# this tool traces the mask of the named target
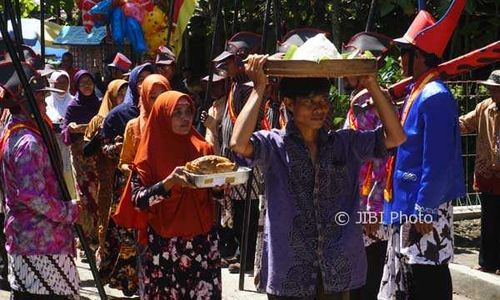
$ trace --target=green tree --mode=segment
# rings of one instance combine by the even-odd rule
[[[61,20],[61,11],[64,11],[66,18],[66,23],[71,25],[75,25],[75,19],[77,23],[79,21],[77,17],[76,19],[74,15],[75,11],[75,1],[71,0],[45,0],[45,19],[53,17],[57,20]],[[33,17],[40,18],[40,5],[32,0],[19,0],[20,5],[21,17],[25,18],[29,17]],[[4,10],[3,1],[0,4],[0,8],[2,11]],[[14,5],[14,1],[10,2]]]

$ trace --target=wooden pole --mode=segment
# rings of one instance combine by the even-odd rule
[[[214,32],[212,37],[212,41],[210,51],[210,60],[209,75],[209,79],[207,84],[207,88],[204,100],[202,104],[202,109],[200,112],[207,109],[211,104],[209,100],[211,99],[210,94],[212,86],[213,78],[213,74],[215,69],[214,65],[212,61],[215,57],[216,46],[220,29],[220,25],[222,14],[222,0],[218,0],[216,7],[216,12],[215,10],[216,15],[214,27]]]
[[[239,26],[239,18],[240,4],[240,0],[234,0],[234,10],[233,21],[232,25],[231,36],[235,34],[238,30]]]
[[[340,37],[341,32],[340,15],[339,13],[340,9],[340,0],[333,0],[332,21],[332,25],[331,23],[332,29],[332,40],[337,49],[340,49],[341,45],[341,35]],[[339,93],[344,93],[343,79],[339,78],[337,80],[337,84]]]
[[[173,20],[175,5],[175,1],[177,0],[170,0],[169,10],[168,19],[169,17],[168,24],[167,36],[166,45],[169,49],[170,48],[171,32],[172,32]]]
[[[275,44],[276,49],[274,50],[277,50],[278,46],[278,41],[280,41],[282,37],[281,28],[280,6],[280,2],[277,0],[273,0],[274,19],[275,27],[276,45]]]
[[[424,10],[426,6],[426,0],[417,0],[418,4],[418,8],[419,12],[420,10]]]
[[[249,176],[246,187],[246,195],[244,205],[243,229],[242,232],[242,240],[240,243],[240,254],[241,252],[240,261],[239,286],[240,291],[244,289],[244,284],[246,267],[247,253],[249,234],[249,229],[251,217],[252,187],[252,183],[254,178],[252,169]]]
[[[366,32],[370,32],[373,24],[374,14],[375,12],[376,0],[372,0],[371,3],[369,11],[366,25],[365,30]]]
[[[19,0],[15,0],[14,5],[15,5],[14,10],[15,8],[15,15],[17,19],[18,28],[21,39],[23,35],[22,33],[21,18],[21,6]]]
[[[264,55],[267,51],[266,50],[268,34],[268,29],[269,17],[271,9],[271,0],[267,0],[266,3],[266,7],[263,24],[262,35],[261,47],[261,51]]]
[[[17,9],[14,9],[12,5],[12,1],[6,0],[4,2],[5,18],[5,22],[10,19],[14,36],[15,42],[16,40],[15,48],[20,59],[23,61],[25,60],[24,53],[22,48],[22,44],[24,44],[21,26],[20,15],[16,14]],[[7,26],[7,23],[4,24]]]

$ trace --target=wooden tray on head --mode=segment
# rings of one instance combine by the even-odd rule
[[[352,59],[329,59],[318,62],[302,60],[291,60],[269,59],[264,66],[265,73],[270,76],[281,77],[293,77],[297,78],[306,77],[323,77],[328,78],[352,76],[358,76],[376,74],[377,72],[377,63],[375,59],[359,58]]]

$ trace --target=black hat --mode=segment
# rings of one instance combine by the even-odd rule
[[[160,46],[157,50],[157,54],[155,62],[155,64],[160,64],[169,65],[173,63],[176,63],[176,57],[175,55],[168,47],[164,46]]]
[[[217,82],[221,82],[227,79],[227,76],[222,75],[215,73],[213,75],[212,82],[216,83]],[[209,79],[209,75],[208,75],[204,77],[200,80],[204,83],[208,83]]]
[[[23,88],[20,79],[13,63],[9,61],[4,61],[0,63],[0,86],[2,90],[0,100],[0,107],[5,108],[16,106],[20,96],[23,96]],[[23,71],[29,81],[30,86],[33,92],[46,91],[62,93],[65,92],[56,88],[47,87],[47,80],[38,73],[30,64],[23,62],[22,65]]]
[[[40,55],[36,54],[34,50],[30,47],[26,45],[22,44],[21,47],[22,48],[25,60],[27,62],[36,69],[42,69],[43,67],[43,61]],[[0,54],[3,58],[3,60],[11,61],[10,55],[7,51],[7,50],[5,42],[0,42]]]
[[[232,36],[227,42],[226,50],[217,56],[212,62],[219,63],[233,56],[237,56],[243,59],[247,57],[250,54],[259,52],[261,44],[261,35],[251,32],[240,32]]]
[[[378,59],[385,57],[391,47],[394,43],[392,39],[384,35],[379,33],[367,32],[360,32],[352,37],[348,43],[343,46],[343,53],[350,52],[357,56],[362,55],[364,52],[369,51]]]

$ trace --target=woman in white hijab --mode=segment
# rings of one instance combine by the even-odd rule
[[[74,186],[74,181],[70,157],[69,147],[64,144],[62,137],[60,133],[61,127],[64,122],[64,117],[68,106],[73,97],[69,92],[70,86],[70,79],[68,74],[66,71],[60,70],[52,73],[49,79],[50,86],[66,92],[62,93],[51,92],[49,96],[45,99],[47,106],[47,114],[52,123],[57,135],[57,139],[63,161],[64,169],[64,177],[72,197],[76,197]]]
[[[66,92],[62,93],[51,92],[49,96],[46,98],[47,110],[47,115],[51,120],[53,124],[62,124],[69,103],[73,98],[69,92],[69,84],[70,80],[67,72],[60,70],[62,71],[56,71],[52,73],[49,80],[51,87],[59,89]]]

